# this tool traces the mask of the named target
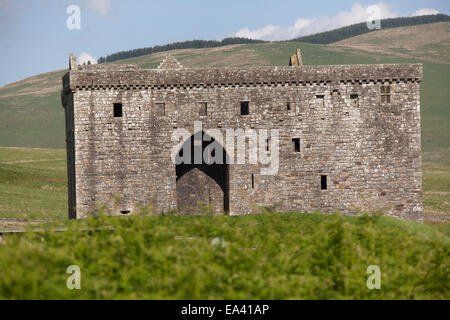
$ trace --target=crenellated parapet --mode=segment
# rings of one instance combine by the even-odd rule
[[[68,77],[64,78],[64,87],[73,90],[79,89],[128,88],[181,87],[240,86],[266,86],[319,84],[324,83],[331,84],[350,83],[354,84],[408,82],[422,82],[422,64],[381,64],[379,65],[344,65],[322,66],[305,66],[301,68],[281,67],[259,67],[244,69],[239,68],[177,69],[144,70],[134,66],[89,66],[77,71],[71,71]]]

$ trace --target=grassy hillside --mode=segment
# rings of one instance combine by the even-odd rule
[[[450,164],[450,109],[448,105],[450,98],[450,63],[448,46],[450,42],[449,22],[377,31],[331,45],[317,45],[293,42],[238,45],[217,48],[176,50],[170,52],[187,67],[245,67],[263,65],[287,65],[289,57],[299,46],[303,52],[305,64],[314,65],[326,64],[383,63],[401,63],[420,62],[424,63],[424,81],[421,88],[422,98],[422,124],[424,161],[429,162]],[[0,88],[0,146],[44,147],[49,148],[65,148],[65,142],[63,111],[60,101],[61,76],[66,72],[62,70],[35,76]],[[115,62],[116,63],[135,63],[144,68],[154,68],[164,59],[165,53],[159,53]],[[383,37],[391,37],[386,41],[382,41]]]
[[[295,41],[318,44],[328,44],[365,34],[377,31],[369,29],[366,22],[361,23],[352,25],[333,30],[294,39]],[[409,17],[404,17],[384,19],[381,20],[381,28],[384,30],[409,26],[413,26],[441,22],[446,22],[450,21],[450,15],[438,14],[436,15],[417,16]]]
[[[32,77],[1,87],[0,88],[0,146],[7,146],[61,148],[65,147],[65,130],[64,111],[61,104],[60,92],[62,87],[61,78],[65,72],[64,70],[47,73]]]
[[[425,25],[382,30],[372,33],[358,36],[331,44],[331,46],[356,49],[374,53],[380,53],[405,58],[420,59],[445,64],[450,64],[450,43],[449,39],[450,29],[450,22],[441,22],[439,23],[429,24]]]
[[[6,148],[0,148],[0,218],[62,221],[67,219],[67,183],[65,150],[26,149]],[[5,226],[0,223],[0,229]]]
[[[390,218],[325,216],[293,213],[267,214],[237,217],[217,216],[155,216],[104,218],[100,217],[67,223],[68,230],[64,232],[48,232],[7,236],[0,248],[0,299],[278,299],[450,299],[450,289],[448,285],[450,244],[448,230],[444,232],[434,227]],[[368,290],[367,285],[367,267],[376,264],[381,270],[381,290]],[[71,265],[77,265],[81,272],[81,290],[68,290],[66,269]],[[101,227],[104,229],[84,235],[87,231]],[[105,225],[115,230],[104,230]]]
[[[226,38],[220,41],[212,40],[190,40],[151,47],[141,48],[118,52],[99,58],[98,63],[112,62],[120,60],[138,57],[155,53],[183,49],[199,49],[221,47],[234,44],[262,43],[267,41],[258,40],[254,40],[246,38]],[[328,44],[357,36],[363,34],[372,32],[377,30],[368,29],[367,24],[364,22],[329,31],[319,33],[294,39],[288,41],[300,42],[318,44]],[[385,19],[381,19],[381,28],[386,29],[419,25],[450,21],[450,15],[438,14],[436,15],[430,15],[410,17],[404,17]]]

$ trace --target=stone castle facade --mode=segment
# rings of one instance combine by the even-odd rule
[[[113,209],[113,214],[133,214],[139,207],[152,204],[158,212],[177,211],[184,213],[196,213],[204,206],[212,213],[246,214],[258,211],[260,207],[277,205],[277,211],[323,212],[331,213],[337,210],[349,215],[381,210],[392,216],[404,219],[421,220],[423,216],[422,195],[420,109],[420,83],[422,79],[422,64],[379,65],[302,66],[300,51],[289,60],[290,66],[278,67],[187,69],[169,55],[157,69],[144,70],[134,65],[116,65],[110,64],[79,66],[71,55],[70,70],[63,78],[62,103],[65,109],[69,187],[69,218],[82,218],[94,211],[96,202],[108,203],[115,195],[120,197]],[[256,146],[268,155],[277,152],[277,169],[268,175],[267,170],[272,164],[251,161]],[[222,160],[211,163],[194,159],[195,150],[203,152],[214,144],[215,148],[210,156]],[[256,145],[248,133],[268,131],[264,139],[258,133]],[[235,133],[235,140],[222,141],[228,130]],[[190,150],[192,162],[179,163],[175,160],[187,156]],[[237,161],[239,148],[246,148],[245,156]],[[177,132],[184,132],[181,139]]]

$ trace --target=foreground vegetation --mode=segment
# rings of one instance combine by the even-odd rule
[[[81,221],[66,223],[68,230],[64,232],[46,232],[7,236],[0,246],[0,299],[107,299],[111,298],[130,299],[450,299],[450,293],[448,285],[450,244],[448,236],[432,227],[385,217],[350,217],[289,213],[266,213],[259,215],[235,217],[219,216],[143,216],[108,218],[100,216]],[[367,289],[367,268],[371,265],[378,265],[381,271],[381,290]],[[68,290],[65,283],[70,275],[65,270],[72,265],[77,265],[81,272],[81,290]]]

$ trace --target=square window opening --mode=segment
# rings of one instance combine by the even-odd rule
[[[325,96],[323,95],[316,95],[316,104],[322,107],[326,106],[325,105]]]
[[[358,107],[359,105],[359,95],[357,94],[352,94],[351,93],[350,98],[352,102],[353,106]]]

